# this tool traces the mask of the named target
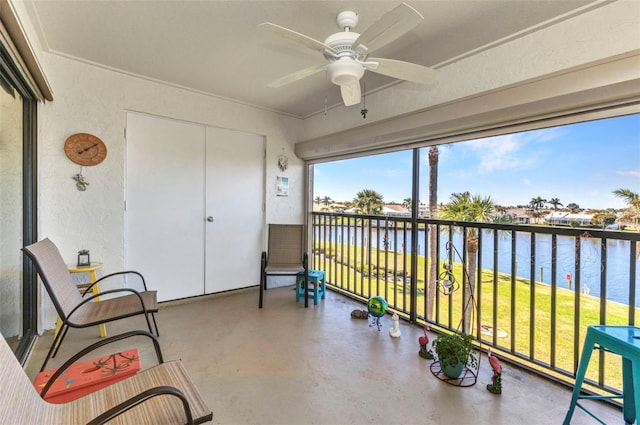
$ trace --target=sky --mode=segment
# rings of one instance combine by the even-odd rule
[[[611,192],[621,188],[640,193],[640,114],[631,115],[455,143],[441,146],[438,165],[438,203],[446,203],[452,193],[469,192],[474,195],[490,196],[496,204],[507,206],[525,205],[538,196],[544,199],[558,198],[563,205],[574,203],[585,209],[625,208],[626,203]],[[328,196],[335,201],[351,201],[361,189],[372,189],[382,194],[385,203],[402,203],[404,199],[411,197],[412,150],[316,164],[314,166],[314,198]],[[420,153],[421,172],[419,193],[421,202],[428,203],[428,148],[421,148]]]

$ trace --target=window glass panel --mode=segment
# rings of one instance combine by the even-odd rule
[[[437,204],[447,203],[452,194],[468,192],[472,195],[490,196],[501,213],[504,208],[512,210],[510,216],[515,222],[544,224],[545,218],[536,212],[543,211],[547,213],[564,210],[574,213],[595,214],[613,212],[621,224],[634,229],[640,218],[632,207],[637,205],[614,191],[624,189],[637,196],[640,185],[640,114],[628,115],[452,143],[420,149],[421,168],[419,178],[420,216],[427,216],[430,190],[430,170],[429,151],[433,153],[432,162],[437,172],[431,176],[437,178]],[[348,209],[359,191],[370,189],[380,194],[385,204],[406,205],[412,194],[412,150],[401,151],[314,164],[312,196],[315,211],[331,211],[343,208]]]
[[[16,91],[11,94],[4,90],[0,89],[0,330],[11,346],[15,350],[22,332],[22,254],[20,250],[23,245],[23,194],[22,185],[23,171],[22,167],[23,155],[23,116],[22,99]]]
[[[543,224],[548,213],[562,210],[585,214],[605,213],[609,210],[619,215],[623,224],[634,226],[634,220],[624,219],[622,212],[630,206],[623,197],[617,196],[613,191],[623,188],[638,194],[640,186],[640,115],[636,114],[484,138],[438,146],[439,154],[436,163],[438,177],[437,196],[439,204],[449,202],[451,194],[468,192],[472,195],[490,196],[497,205],[506,209],[516,221]],[[423,202],[429,199],[429,146],[421,149],[420,197]]]
[[[395,210],[400,213],[407,213],[411,211],[406,208],[406,201],[410,200],[412,191],[412,150],[402,151],[316,164],[314,166],[314,178],[313,198],[315,211],[339,211],[353,208],[352,204],[358,193],[364,190],[374,191],[381,196],[385,208],[381,212]]]

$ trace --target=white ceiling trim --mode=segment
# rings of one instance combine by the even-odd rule
[[[158,79],[112,67],[111,67],[82,58],[54,50],[48,50],[48,53],[70,60],[105,70],[135,78],[175,88],[213,98],[261,110],[280,115],[301,119],[299,115],[290,114],[284,111],[274,109],[259,105],[241,101],[237,99],[226,97],[208,92]]]

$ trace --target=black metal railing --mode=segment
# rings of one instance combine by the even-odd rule
[[[429,323],[437,330],[464,330],[474,335],[478,344],[501,353],[504,359],[561,382],[572,384],[587,326],[597,324],[638,326],[640,314],[640,294],[637,274],[640,233],[591,229],[509,224],[457,222],[438,220],[314,212],[312,216],[312,268],[325,271],[328,287],[365,302],[373,295],[383,296],[391,308],[413,323]],[[587,375],[590,391],[620,393],[622,387],[622,361],[613,354],[601,352],[599,356],[594,356]],[[435,269],[430,272],[430,244],[435,244]],[[463,315],[466,304],[473,315]]]

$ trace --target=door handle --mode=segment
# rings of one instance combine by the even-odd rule
[[[214,222],[214,218],[212,216],[208,216],[206,220],[209,222]]]

